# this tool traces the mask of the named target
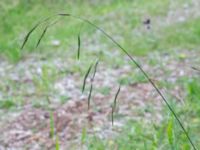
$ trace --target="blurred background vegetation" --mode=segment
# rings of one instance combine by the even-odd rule
[[[0,24],[1,27],[0,32],[1,35],[0,40],[1,43],[0,52],[7,57],[14,61],[18,60],[26,53],[33,51],[44,51],[54,49],[54,51],[60,49],[65,50],[70,48],[68,46],[75,45],[76,37],[80,27],[80,22],[76,20],[68,18],[59,23],[54,27],[49,30],[40,48],[35,49],[36,40],[38,39],[40,31],[33,35],[24,51],[20,51],[20,47],[27,32],[41,19],[54,14],[63,12],[67,13],[68,12],[89,19],[103,28],[116,38],[119,43],[126,48],[133,54],[142,55],[155,50],[161,51],[181,49],[193,49],[198,47],[200,30],[199,27],[200,21],[195,12],[199,7],[191,0],[190,1],[184,0],[178,0],[174,2],[167,0],[160,1],[156,0],[146,1],[148,0],[128,0],[122,1],[118,0],[100,1],[96,0],[92,1],[83,1],[79,0],[73,1],[67,1],[61,0],[55,1],[45,0],[47,1],[33,0],[19,0],[11,1],[0,1],[0,8],[1,12],[0,19],[2,20]],[[95,40],[92,34],[94,30],[90,27],[86,25],[84,31],[86,37]],[[151,19],[151,29],[148,33],[144,28],[143,22],[147,19]],[[55,39],[61,40],[61,45],[55,49],[51,44],[51,40]],[[107,44],[110,43],[100,37],[100,40]],[[185,18],[181,16],[185,14]],[[176,11],[181,11],[176,13]]]

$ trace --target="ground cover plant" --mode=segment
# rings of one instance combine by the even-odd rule
[[[198,15],[189,18],[190,14],[197,8],[196,1],[187,2],[183,1],[159,3],[155,0],[154,5],[145,1],[145,4],[141,4],[137,1],[117,2],[109,1],[112,5],[107,6],[107,2],[103,2],[99,9],[91,10],[87,13],[93,12],[105,16],[102,26],[116,36],[111,37],[99,29],[124,50],[129,49],[128,55],[131,59],[134,54],[137,68],[130,64],[126,56],[119,52],[97,31],[87,25],[68,19],[69,26],[55,21],[55,27],[44,24],[43,28],[32,34],[30,38],[25,35],[24,50],[19,50],[20,45],[14,45],[19,49],[11,51],[5,44],[1,49],[3,57],[17,64],[11,64],[5,60],[2,61],[1,79],[7,82],[1,82],[1,113],[2,127],[6,123],[0,142],[3,148],[8,147],[31,149],[56,149],[64,149],[69,148],[76,149],[182,149],[199,148],[198,141],[199,134],[198,129],[199,120],[198,113],[199,85],[198,52]],[[138,9],[133,12],[137,14],[133,21],[135,26],[125,27],[119,24],[128,21],[125,19],[119,19],[115,28],[110,28],[109,17],[121,14],[125,18],[132,14],[128,11],[130,6]],[[156,95],[156,91],[166,93],[168,107],[162,104],[160,97]],[[170,17],[170,13],[179,14],[181,11],[180,20],[174,20]],[[12,9],[21,9],[22,0]],[[96,4],[88,1],[80,4],[96,6]],[[161,20],[166,20],[170,19],[170,24],[160,24]],[[151,79],[143,72],[143,68],[149,73]],[[124,28],[124,32],[116,30],[118,27]],[[94,25],[98,24],[103,21],[97,19]],[[52,33],[57,33],[58,37],[51,37]],[[134,36],[128,33],[133,28]],[[182,121],[177,122],[173,115]],[[181,6],[179,12],[173,11]],[[68,42],[62,40],[66,35]],[[162,8],[155,11],[155,6]],[[13,41],[11,45],[21,42]],[[3,28],[2,33],[9,31]],[[64,52],[64,48],[72,50]],[[176,111],[170,113],[169,108]],[[120,89],[115,83],[121,84]],[[63,43],[69,43],[66,48]],[[68,16],[68,14],[61,14],[61,16]],[[31,6],[36,6],[33,1]],[[180,128],[180,123],[185,133]],[[119,40],[120,45],[114,39]],[[188,137],[192,144],[188,143]],[[78,9],[77,14],[82,11]],[[14,36],[11,30],[10,35]],[[145,17],[146,13],[150,16]]]

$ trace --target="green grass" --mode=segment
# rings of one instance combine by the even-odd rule
[[[0,109],[10,109],[11,107],[15,107],[16,105],[14,101],[12,100],[8,100],[10,99],[6,100],[1,100],[0,103]]]

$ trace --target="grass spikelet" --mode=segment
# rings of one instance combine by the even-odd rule
[[[36,48],[38,47],[42,39],[47,31],[47,29],[51,26],[52,26],[58,22],[58,20],[54,22],[55,23],[49,24],[47,25],[43,31],[37,43]]]
[[[83,93],[85,89],[86,81],[90,72],[93,65],[91,64],[86,73],[84,77],[84,79],[82,89],[82,93]]]
[[[94,79],[97,71],[97,67],[99,63],[99,59],[98,59],[95,64],[94,69],[93,77],[92,78],[92,82]]]
[[[29,38],[31,34],[41,23],[42,22],[40,22],[36,24],[27,34],[24,39],[23,43],[21,47],[21,51],[23,49]]]
[[[112,126],[114,123],[114,114],[116,107],[117,102],[117,98],[120,92],[121,87],[120,85],[115,95],[114,101],[112,107]]]
[[[78,46],[77,57],[78,61],[80,57],[80,49],[81,41],[80,37],[80,33],[79,31],[78,40]]]
[[[89,94],[88,97],[88,111],[90,108],[90,104],[91,98],[93,87],[93,83],[91,83],[90,88]]]

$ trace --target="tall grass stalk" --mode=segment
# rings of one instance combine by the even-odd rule
[[[41,21],[37,24],[30,30],[26,36],[22,45],[21,49],[23,49],[31,34],[35,29],[39,27],[42,23],[46,22],[46,21],[59,16],[64,17],[71,17],[82,21],[89,24],[90,25],[98,30],[109,39],[127,56],[130,60],[142,73],[147,79],[149,82],[157,92],[160,96],[173,115],[179,124],[187,138],[194,150],[197,150],[196,146],[195,146],[190,137],[188,133],[177,115],[173,109],[170,105],[167,100],[157,86],[149,76],[145,70],[139,64],[129,53],[126,49],[121,46],[116,40],[101,28],[87,19],[77,16],[67,13],[59,13],[61,14],[56,14],[47,18],[42,21]]]

